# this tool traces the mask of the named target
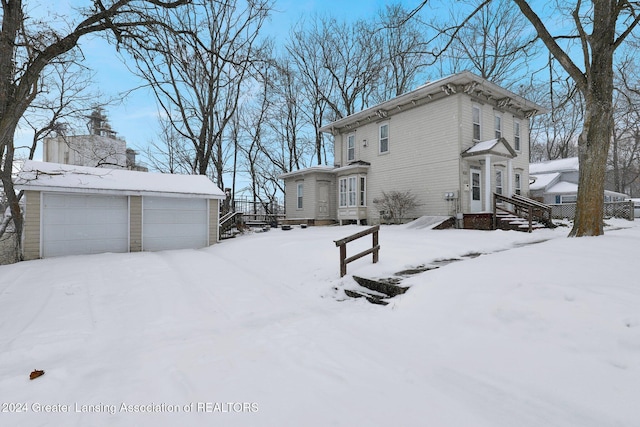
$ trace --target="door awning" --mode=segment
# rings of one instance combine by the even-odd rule
[[[483,158],[489,155],[498,159],[512,159],[517,157],[517,153],[506,140],[503,137],[495,139],[479,142],[460,154],[464,158],[482,157]]]

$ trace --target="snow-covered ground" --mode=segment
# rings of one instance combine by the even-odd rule
[[[0,425],[5,426],[413,426],[536,426],[640,426],[640,222],[610,221],[604,237],[569,239],[567,228],[522,233],[507,231],[433,230],[413,225],[381,227],[379,264],[372,264],[369,256],[349,264],[346,277],[339,277],[337,240],[363,228],[355,226],[279,230],[242,236],[202,250],[81,256],[25,262],[0,268]],[[368,277],[388,277],[399,270],[472,253],[484,254],[404,279],[410,290],[384,307],[345,297],[342,289],[354,286],[350,273]],[[349,247],[349,254],[371,243],[367,238]],[[28,377],[33,369],[44,369],[45,375],[32,381]]]

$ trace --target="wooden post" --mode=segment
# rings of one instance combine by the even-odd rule
[[[379,230],[375,230],[372,235],[373,236],[372,247],[374,248],[373,257],[373,263],[377,263],[379,258],[379,253],[378,234]]]
[[[341,277],[345,276],[347,271],[346,254],[346,243],[340,245],[340,277]]]

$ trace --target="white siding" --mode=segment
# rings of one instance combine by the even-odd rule
[[[502,119],[502,135],[514,150],[514,120],[520,120],[521,150],[516,152],[517,156],[511,161],[514,172],[511,177],[512,181],[511,188],[515,188],[515,172],[520,173],[522,177],[522,194],[526,196],[529,192],[529,176],[528,172],[529,158],[529,119],[521,116],[515,116],[507,110],[498,109],[490,104],[467,96],[461,96],[461,139],[460,152],[474,146],[472,122],[472,104],[480,105],[482,117],[481,140],[490,140],[495,138],[494,119],[496,112],[500,112]],[[492,192],[495,192],[495,173],[496,167],[503,171],[503,195],[507,193],[509,187],[506,161],[492,163],[491,174]],[[469,183],[468,170],[471,165],[478,167],[482,165],[477,161],[467,161],[463,166],[461,172],[462,186]],[[463,192],[461,201],[464,213],[469,211],[469,192]],[[484,167],[482,181],[484,184]]]
[[[335,219],[336,215],[336,183],[334,173],[326,171],[308,171],[285,179],[285,206],[287,219],[317,219],[319,216],[318,195],[319,187],[321,182],[328,183],[328,194],[329,200],[328,210],[329,214],[327,219]],[[298,184],[303,184],[303,205],[302,210],[298,208],[297,192]]]
[[[356,131],[356,159],[371,163],[367,177],[367,198],[368,216],[371,221],[377,221],[379,214],[373,203],[373,199],[381,197],[383,191],[412,191],[420,205],[411,216],[430,215],[448,215],[456,213],[451,201],[444,201],[444,192],[459,191],[458,177],[460,161],[458,115],[458,96],[450,96],[439,101],[404,111],[389,118],[361,126]],[[381,123],[389,123],[389,153],[379,154],[378,143],[379,127]],[[336,136],[336,146],[339,151],[343,144],[339,141],[346,140],[346,134]],[[368,140],[365,148],[362,143],[364,139]]]

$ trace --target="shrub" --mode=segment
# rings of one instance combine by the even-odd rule
[[[405,219],[407,214],[418,206],[415,195],[409,190],[404,192],[398,191],[382,192],[382,197],[374,199],[373,202],[376,207],[381,213],[381,218],[389,222],[398,223]]]

